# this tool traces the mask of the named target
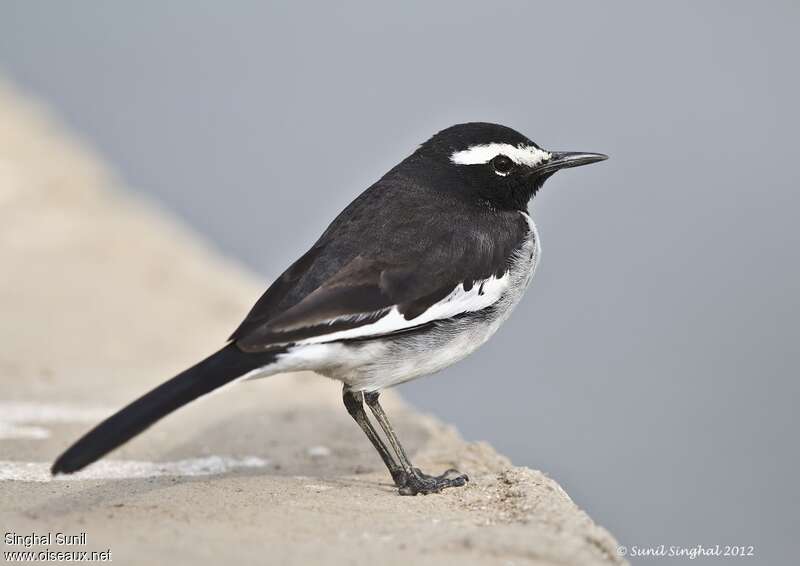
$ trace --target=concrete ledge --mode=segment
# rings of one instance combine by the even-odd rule
[[[0,83],[0,295],[3,322],[0,326],[0,515],[4,533],[86,533],[85,550],[111,550],[114,562],[189,564],[212,557],[247,563],[448,564],[621,564],[613,537],[575,506],[558,484],[537,471],[516,467],[485,443],[465,443],[452,428],[410,409],[393,393],[385,396],[399,432],[421,466],[433,471],[455,466],[471,475],[469,487],[427,497],[399,498],[377,456],[341,406],[339,385],[311,374],[287,375],[235,386],[183,409],[113,454],[109,461],[68,480],[50,481],[44,473],[46,463],[93,422],[219,346],[266,285],[208,250],[197,238],[152,207],[115,188],[116,183],[95,158],[62,133],[45,111]],[[5,545],[3,551],[24,549]]]

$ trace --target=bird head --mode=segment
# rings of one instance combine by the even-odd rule
[[[607,159],[606,155],[596,153],[547,151],[514,129],[491,123],[474,122],[455,125],[441,131],[420,146],[409,162],[410,166],[419,168],[422,160],[427,168],[435,163],[436,177],[436,186],[442,190],[454,191],[485,201],[498,208],[524,210],[545,181],[558,170],[590,164]]]

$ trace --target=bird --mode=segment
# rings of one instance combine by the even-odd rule
[[[548,151],[510,127],[486,122],[460,123],[437,132],[357,197],[333,221],[314,244],[269,286],[221,349],[126,406],[86,433],[52,463],[52,475],[73,473],[95,461],[182,406],[228,383],[307,369],[341,382],[344,407],[379,453],[400,495],[430,494],[467,484],[469,476],[452,468],[439,475],[428,475],[412,464],[379,401],[381,390],[446,368],[471,354],[493,335],[516,307],[533,277],[541,255],[540,236],[527,208],[547,179],[559,170],[595,163],[609,158],[599,153]]]

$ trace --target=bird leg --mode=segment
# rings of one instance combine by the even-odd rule
[[[352,391],[345,385],[343,392],[343,398],[344,404],[348,412],[360,427],[378,452],[388,469],[396,485],[400,486],[405,480],[406,474],[402,467],[397,463],[386,446],[373,427],[364,409],[362,401],[363,394],[359,391]]]
[[[362,396],[380,425],[398,457],[402,468],[403,477],[397,478],[393,472],[393,477],[401,495],[411,495],[436,493],[447,487],[459,487],[465,485],[468,480],[467,475],[461,473],[454,469],[450,469],[440,476],[429,476],[413,466],[399,441],[384,411],[379,402],[379,392],[364,392]]]

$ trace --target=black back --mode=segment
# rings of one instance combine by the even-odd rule
[[[484,181],[484,167],[457,167],[449,161],[451,153],[478,143],[532,144],[528,139],[511,129],[492,124],[477,123],[454,126],[437,134],[368,189],[339,214],[315,244],[271,285],[231,337],[243,350],[256,351],[318,335],[369,324],[395,306],[410,321],[450,293],[461,282],[467,290],[476,282],[506,272],[513,253],[530,231],[518,205],[484,196],[488,184],[495,194],[514,189],[501,184],[504,180],[489,177]]]

